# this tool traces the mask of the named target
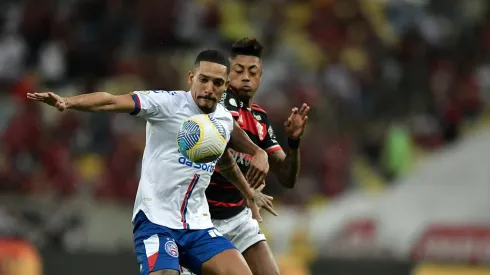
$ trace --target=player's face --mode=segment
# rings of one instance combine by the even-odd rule
[[[195,102],[202,111],[206,113],[209,113],[214,111],[218,103],[228,84],[227,77],[227,70],[226,66],[220,64],[209,62],[204,62],[204,60],[194,72],[189,72],[188,82],[191,86],[191,92]]]
[[[262,67],[261,62],[259,58],[254,56],[238,55],[233,59],[231,61],[231,70],[229,75],[230,85],[237,92],[240,97],[245,97],[252,98],[255,92],[258,88],[260,84],[262,72]]]

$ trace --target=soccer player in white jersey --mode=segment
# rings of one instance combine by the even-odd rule
[[[229,146],[235,150],[253,155],[253,171],[247,174],[247,178],[251,184],[257,184],[263,181],[268,171],[268,158],[265,152],[250,141],[247,136],[234,121],[230,113],[218,103],[228,83],[229,61],[219,52],[212,50],[200,52],[196,59],[194,70],[189,72],[188,77],[191,92],[179,91],[140,91],[118,96],[105,93],[94,93],[64,98],[52,93],[36,93],[26,95],[30,99],[40,101],[56,107],[61,111],[66,110],[124,112],[139,116],[147,120],[146,137],[146,145],[143,158],[142,171],[132,217],[135,248],[142,275],[170,275],[179,274],[179,264],[198,274],[247,275],[252,274],[244,259],[234,246],[213,227],[205,193],[215,166],[233,182],[237,182],[237,186],[251,202],[255,202],[255,207],[265,207],[272,211],[269,198],[251,189],[228,150],[223,155],[218,163],[197,164],[190,162],[179,153],[176,141],[176,135],[181,124],[189,117],[197,114],[206,113],[224,126]]]

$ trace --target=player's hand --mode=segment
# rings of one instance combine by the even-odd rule
[[[263,220],[260,214],[260,209],[263,208],[275,216],[278,216],[277,212],[273,209],[273,205],[272,203],[273,197],[266,195],[261,192],[262,190],[265,186],[265,184],[262,184],[257,190],[256,188],[254,195],[251,200],[247,202],[252,212],[252,218],[256,219],[258,222],[262,222]]]
[[[29,93],[27,94],[27,98],[32,100],[39,101],[40,101],[49,105],[52,106],[56,107],[60,112],[65,110],[66,108],[66,103],[65,99],[51,92],[47,92],[49,93]]]
[[[287,120],[284,124],[285,130],[286,135],[290,138],[296,140],[300,139],[305,129],[308,118],[307,114],[310,108],[305,102],[299,111],[296,107],[293,108],[291,114]]]
[[[260,214],[260,209],[251,199],[247,199],[247,205],[251,210],[252,214],[252,218],[256,220],[257,220],[260,224],[263,220]],[[263,182],[263,183],[259,188],[255,189],[261,192],[265,186],[265,182]],[[254,194],[255,196],[255,193]]]
[[[250,209],[252,213],[252,218],[256,220],[260,223],[264,222],[260,214],[260,209],[252,200],[248,199],[247,200],[247,205]]]
[[[255,189],[262,185],[269,171],[269,166],[268,157],[267,153],[263,150],[259,150],[252,158],[250,162],[250,166],[247,172],[246,178],[249,183],[251,187]]]

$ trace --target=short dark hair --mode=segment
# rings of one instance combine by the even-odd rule
[[[194,67],[198,68],[200,64],[200,62],[204,61],[205,62],[210,62],[215,63],[226,66],[228,74],[230,70],[230,64],[228,59],[220,52],[216,50],[204,50],[199,53],[196,58],[194,62]]]
[[[254,56],[260,58],[261,58],[263,47],[259,42],[258,40],[254,38],[250,38],[246,37],[239,40],[232,45],[230,54],[231,58],[235,58],[238,55]]]

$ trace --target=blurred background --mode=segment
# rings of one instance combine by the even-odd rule
[[[485,266],[490,260],[490,2],[485,0],[184,0],[0,0],[0,275],[115,274],[139,274],[132,245],[131,209],[139,178],[140,163],[145,141],[144,121],[124,114],[90,114],[71,111],[60,113],[43,105],[26,102],[26,92],[53,91],[63,96],[102,91],[119,94],[146,89],[182,89],[186,87],[186,75],[197,52],[206,48],[218,48],[226,52],[233,41],[246,36],[257,37],[265,47],[263,80],[255,101],[268,112],[279,139],[285,146],[282,125],[292,107],[307,102],[312,108],[307,132],[303,138],[301,175],[295,190],[284,190],[271,176],[266,193],[274,195],[279,218],[264,214],[264,228],[283,275],[392,275],[490,274]]]

